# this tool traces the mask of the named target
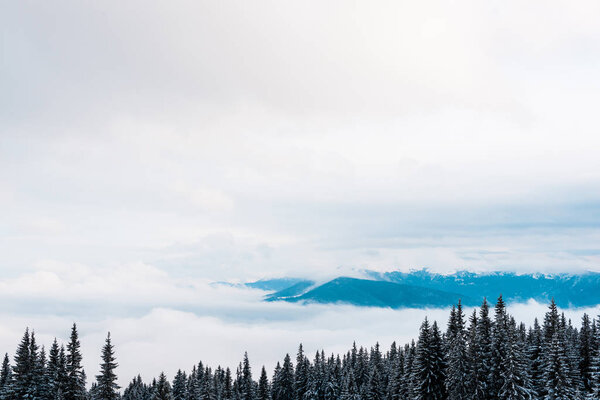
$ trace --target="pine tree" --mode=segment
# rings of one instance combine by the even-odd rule
[[[133,379],[124,391],[122,399],[125,400],[149,400],[151,395],[150,389],[147,385],[143,383],[140,375],[139,375]]]
[[[51,391],[49,377],[47,371],[47,362],[45,348],[46,347],[42,346],[36,364],[35,372],[36,376],[36,387],[37,385],[36,394],[36,399],[45,400],[53,400],[50,396]]]
[[[120,388],[117,383],[117,377],[114,370],[119,366],[116,362],[114,347],[111,342],[110,332],[108,332],[102,351],[102,362],[100,365],[100,374],[96,376],[97,383],[96,396],[97,400],[114,400],[118,398],[118,389]]]
[[[503,362],[506,357],[506,343],[508,340],[508,323],[505,306],[501,295],[497,301],[495,308],[495,313],[494,322],[492,326],[491,355],[490,377],[489,378],[490,389],[488,393],[491,399],[499,399],[500,391],[504,384],[505,371],[503,369]]]
[[[271,394],[270,396],[271,391],[265,367],[263,366],[261,370],[261,374],[259,379],[258,390],[258,400],[270,400],[271,398]]]
[[[153,392],[151,400],[172,400],[171,388],[169,383],[164,372],[161,372],[153,390]]]
[[[347,373],[345,374],[343,382],[343,387],[340,396],[340,400],[362,400],[357,386],[355,381],[352,367],[350,366]]]
[[[539,324],[537,318],[535,318],[533,327],[529,332],[527,338],[527,346],[526,355],[529,368],[529,372],[532,388],[533,397],[537,398],[542,396],[544,392],[544,387],[545,385],[543,376],[544,374],[543,364],[544,362],[542,345],[543,347],[543,341],[542,332]]]
[[[477,380],[478,372],[478,364],[476,359],[480,352],[480,348],[477,334],[478,322],[477,311],[475,308],[469,319],[469,325],[466,336],[467,342],[467,348],[468,370],[466,380],[466,384],[468,392],[467,399],[477,399],[476,393],[478,384]]]
[[[54,400],[58,395],[59,391],[61,387],[61,377],[60,373],[61,369],[60,360],[60,349],[57,340],[55,338],[50,349],[49,356],[48,364],[46,369],[46,373],[48,385],[48,394],[47,398],[50,400]]]
[[[592,351],[592,355],[590,365],[590,382],[589,380],[590,389],[588,393],[588,399],[600,399],[600,329],[593,329]],[[592,326],[596,326],[595,322]]]
[[[295,399],[298,400],[303,400],[305,394],[308,389],[308,359],[305,357],[303,349],[302,344],[300,344],[298,350],[296,360],[295,383],[294,381]]]
[[[286,354],[283,364],[278,374],[274,379],[278,384],[273,386],[273,400],[280,400],[295,399],[294,380],[294,371],[289,354]]]
[[[14,360],[15,364],[13,367],[13,384],[11,390],[11,397],[17,399],[28,399],[30,395],[30,391],[32,386],[33,374],[33,361],[30,354],[31,338],[27,328],[16,351]]]
[[[0,400],[7,400],[10,398],[12,389],[12,369],[10,365],[9,355],[6,353],[2,363],[2,367],[0,373]]]
[[[223,389],[224,399],[230,400],[233,397],[232,382],[231,370],[228,368],[226,368],[224,381],[224,385]]]
[[[503,384],[500,389],[499,398],[503,400],[527,400],[532,398],[531,383],[527,374],[527,368],[526,361],[520,341],[514,319],[511,319],[508,325],[507,335],[507,339],[504,352],[505,356],[501,366]]]
[[[471,345],[473,354],[471,370],[473,375],[471,379],[472,385],[472,390],[470,398],[474,400],[486,400],[491,397],[492,385],[490,381],[492,374],[491,368],[492,360],[492,344],[491,340],[492,334],[492,322],[489,316],[489,306],[485,297],[479,312],[479,316],[473,337],[471,339]]]
[[[173,400],[186,400],[186,389],[187,381],[186,374],[179,369],[173,380],[172,390]]]
[[[242,371],[241,390],[241,396],[242,396],[241,400],[255,400],[254,389],[254,383],[252,379],[251,369],[247,353],[245,353],[244,356]]]
[[[448,331],[448,355],[446,381],[446,386],[449,400],[462,400],[467,398],[470,392],[468,386],[469,381],[468,379],[469,367],[467,357],[467,351],[464,324],[464,318],[460,301],[455,311],[453,308],[453,313],[449,322]]]
[[[545,314],[543,327],[544,343],[548,348],[551,344],[554,336],[559,330],[560,326],[560,318],[558,313],[558,309],[555,302],[553,297],[549,306],[549,311]]]
[[[445,398],[443,368],[443,358],[441,338],[436,323],[431,328],[426,318],[421,327],[419,338],[416,348],[416,352],[413,367],[413,377],[414,385],[412,394],[416,400],[435,400]]]
[[[81,364],[82,358],[80,351],[80,344],[76,324],[73,324],[69,343],[67,344],[66,367],[66,380],[64,390],[64,396],[65,400],[86,400],[85,375]]]
[[[546,400],[559,400],[574,399],[575,395],[570,377],[570,372],[569,363],[566,352],[560,339],[560,334],[557,330],[553,335],[550,345],[546,347],[547,354],[544,369],[544,379],[546,383],[546,388],[544,398]]]
[[[399,353],[391,363],[392,363],[390,370],[390,378],[388,386],[388,394],[387,398],[390,400],[400,400],[404,398],[404,394],[407,392],[404,378],[405,374],[404,365],[404,352],[399,352]]]
[[[199,400],[216,400],[216,393],[211,369],[207,366],[202,377],[201,388],[200,393],[198,397]]]
[[[365,395],[365,400],[384,400],[385,393],[382,389],[381,378],[378,368],[373,367],[371,370],[370,376],[367,388],[365,392],[366,396]]]

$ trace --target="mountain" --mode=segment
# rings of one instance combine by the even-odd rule
[[[383,281],[377,281],[343,277],[339,277],[301,294],[288,297],[281,297],[281,291],[275,296],[266,297],[268,301],[282,300],[295,302],[328,303],[342,303],[363,306],[401,308],[406,307],[443,307],[455,304],[462,296],[464,304],[476,304],[474,299],[466,298],[460,294],[434,289],[430,289],[409,285]]]
[[[250,288],[263,290],[268,291],[279,291],[293,287],[299,285],[298,287],[307,288],[315,283],[313,281],[297,278],[276,278],[274,279],[266,279],[260,280],[253,282],[247,283],[244,285]]]
[[[372,271],[365,271],[366,279],[340,277],[319,285],[309,280],[296,280],[291,285],[266,296],[264,300],[315,303],[341,303],[365,306],[400,308],[407,307],[444,307],[455,303],[461,298],[464,305],[479,305],[484,297],[488,298],[492,304],[501,293],[506,302],[524,302],[530,299],[547,304],[552,297],[560,307],[577,307],[594,306],[600,304],[600,273],[590,272],[579,274],[520,274],[504,272],[497,272],[481,274],[463,271],[448,275],[435,274],[425,270],[407,272],[393,271],[384,273]]]
[[[512,302],[522,302],[532,299],[542,302],[548,302],[553,298],[560,307],[575,307],[592,306],[600,304],[600,273],[588,272],[577,274],[519,274],[507,272],[497,272],[481,274],[466,271],[462,271],[449,275],[434,274],[426,270],[406,272],[397,271],[382,273],[367,271],[368,275],[373,279],[451,291],[463,294],[470,297],[496,299],[501,293],[505,301]]]

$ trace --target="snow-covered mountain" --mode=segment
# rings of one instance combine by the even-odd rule
[[[339,277],[321,284],[310,280],[292,279],[288,278],[254,282],[246,285],[273,291],[264,298],[268,301],[278,301],[320,303],[343,303],[361,306],[369,306],[399,308],[412,307],[444,307],[455,304],[460,298],[465,305],[479,305],[484,297],[488,298],[492,304],[501,293],[506,302],[522,302],[532,299],[541,302],[549,302],[552,297],[560,307],[582,307],[600,304],[600,273],[590,272],[578,274],[521,274],[502,272],[480,274],[464,271],[448,275],[435,274],[425,270],[407,272],[396,271],[383,273],[372,271],[365,271],[366,278],[357,278]]]

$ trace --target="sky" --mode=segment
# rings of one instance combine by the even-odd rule
[[[81,324],[89,370],[106,331],[111,329],[127,377],[143,367],[148,375],[189,365],[188,355],[176,346],[170,324],[185,323],[184,337],[199,338],[196,349],[208,359],[233,363],[244,349],[255,350],[257,361],[273,365],[273,357],[303,339],[313,347],[347,348],[353,340],[389,342],[393,331],[401,338],[415,337],[420,312],[270,304],[260,302],[263,293],[211,285],[215,281],[240,282],[270,277],[292,276],[324,279],[365,269],[384,270],[424,268],[443,273],[464,269],[477,271],[570,272],[600,269],[600,123],[597,110],[600,95],[600,3],[593,1],[376,1],[130,1],[0,2],[0,298],[3,302],[0,351],[11,351],[26,325],[37,329],[42,338],[65,337],[73,320]],[[360,315],[361,327],[344,326],[348,314]],[[176,355],[151,357],[148,345]],[[275,343],[273,350],[261,352],[264,337]],[[412,324],[402,324],[406,312]]]

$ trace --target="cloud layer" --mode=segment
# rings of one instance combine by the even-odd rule
[[[81,336],[84,365],[90,379],[98,370],[100,352],[106,333],[110,330],[117,352],[120,384],[125,385],[137,372],[149,380],[164,370],[171,378],[179,368],[189,369],[200,360],[214,367],[220,365],[235,368],[246,350],[249,354],[256,374],[263,364],[270,369],[288,353],[294,354],[300,342],[310,355],[322,348],[328,353],[346,352],[353,342],[369,347],[378,342],[386,348],[394,341],[403,344],[417,337],[419,326],[425,316],[445,327],[449,309],[412,309],[396,310],[377,308],[361,308],[343,305],[302,305],[283,302],[261,302],[264,292],[198,281],[177,279],[150,265],[130,265],[101,270],[80,266],[45,262],[38,265],[35,272],[14,278],[0,280],[0,297],[3,307],[0,317],[3,322],[0,328],[0,350],[12,355],[26,325],[34,329],[39,342],[49,347],[54,337],[66,343],[72,321],[77,322]],[[519,320],[531,325],[534,317],[542,317],[548,305],[530,303],[510,305],[509,311]],[[599,306],[594,308],[565,310],[576,326],[584,312],[596,317],[600,311]]]
[[[598,102],[598,5],[594,2],[493,3],[467,2],[456,5],[431,0],[417,4],[390,2],[244,2],[227,0],[222,2],[106,2],[94,5],[65,1],[51,4],[13,3],[3,4],[4,50],[1,81],[0,206],[4,211],[1,248],[6,271],[27,268],[44,259],[101,266],[145,262],[201,277],[232,279],[329,271],[341,266],[383,268],[429,267],[440,270],[501,268],[546,270],[595,269],[598,263],[598,123],[594,107]]]

